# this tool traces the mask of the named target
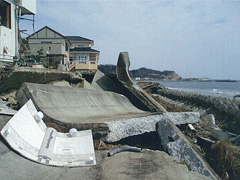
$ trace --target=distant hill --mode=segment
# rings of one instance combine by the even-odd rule
[[[139,78],[143,79],[146,78],[158,80],[181,80],[182,78],[177,74],[173,71],[161,71],[150,69],[144,68],[140,68],[136,70],[131,70],[129,73],[132,78]],[[108,64],[109,65],[100,65],[99,64],[98,69],[104,73],[116,73],[116,67],[117,66]]]

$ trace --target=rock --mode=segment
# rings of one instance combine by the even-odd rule
[[[217,179],[214,174],[214,173],[209,166],[204,161],[202,157],[191,147],[191,143],[190,143],[176,126],[170,122],[166,120],[160,120],[157,125],[157,131],[161,140],[162,145],[166,152],[170,155],[176,158],[181,161],[186,162],[191,170],[197,172],[206,176],[213,179]]]

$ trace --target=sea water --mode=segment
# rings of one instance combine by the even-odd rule
[[[170,89],[180,90],[181,91],[190,92],[208,95],[215,96],[219,96],[223,97],[232,98],[237,95],[240,95],[240,81],[234,82],[217,82],[213,81],[207,82],[185,81],[153,81],[161,84]]]

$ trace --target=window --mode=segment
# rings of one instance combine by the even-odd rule
[[[48,50],[49,50],[50,52],[51,48],[50,46]]]
[[[9,3],[5,2],[2,2],[1,0],[0,5],[0,25],[3,26],[8,27],[6,28],[11,28],[11,5]]]
[[[95,64],[95,62],[91,62],[91,64]]]
[[[86,64],[87,58],[87,56],[85,55],[81,55],[78,57],[79,63],[80,64]]]

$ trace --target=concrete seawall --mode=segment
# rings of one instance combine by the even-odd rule
[[[31,98],[38,110],[42,111],[44,113],[46,122],[52,122],[56,123],[60,127],[62,127],[64,131],[68,131],[69,128],[74,125],[77,129],[86,129],[91,128],[95,130],[95,126],[99,130],[103,129],[107,131],[107,127],[104,122],[115,119],[124,118],[122,117],[142,116],[150,113],[148,112],[142,111],[133,106],[128,99],[124,96],[116,93],[93,90],[80,88],[64,87],[58,88],[60,87],[49,85],[28,83],[24,83],[22,87],[18,91],[16,95],[20,105],[22,106],[24,104]]]

